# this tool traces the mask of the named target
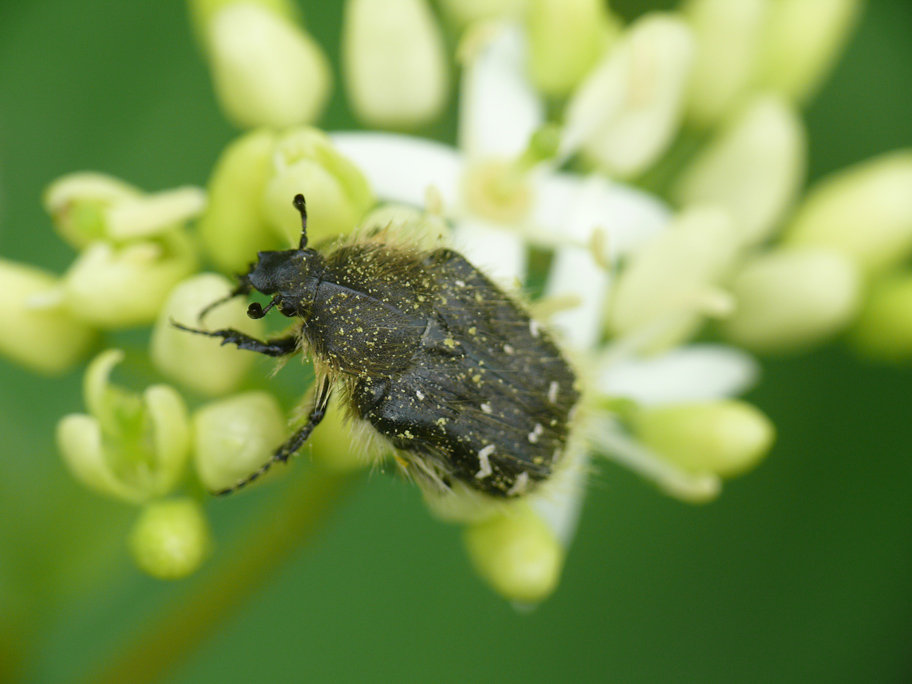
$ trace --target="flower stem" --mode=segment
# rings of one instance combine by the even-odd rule
[[[86,681],[95,684],[151,684],[162,679],[191,654],[206,640],[264,584],[291,554],[313,538],[333,507],[356,478],[350,473],[336,473],[310,468],[307,474],[287,490],[253,522],[234,549],[200,581],[194,594],[175,596],[136,638],[118,653],[111,663]]]

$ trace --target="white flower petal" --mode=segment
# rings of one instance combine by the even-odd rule
[[[489,157],[514,158],[526,149],[531,135],[544,122],[544,106],[525,74],[526,50],[524,36],[516,25],[497,27],[497,33],[478,49],[465,66],[461,82],[459,146],[470,158]]]
[[[739,395],[751,387],[758,377],[760,367],[752,357],[736,349],[720,345],[706,344],[679,348],[662,355],[648,358],[611,360],[612,349],[605,354],[597,388],[603,395],[628,398],[649,405],[656,405],[691,402]]]
[[[601,328],[602,312],[610,280],[608,272],[596,262],[590,249],[571,246],[559,248],[555,254],[545,292],[546,296],[556,298],[571,296],[578,298],[579,305],[556,312],[548,321],[563,333],[564,338],[580,349],[589,349],[599,341]]]
[[[639,248],[664,228],[669,219],[670,211],[660,200],[644,192],[597,176],[587,178],[574,174],[549,172],[541,175],[533,192],[535,199],[529,238],[545,244],[566,244],[569,240],[581,245],[588,245],[594,229],[599,228],[605,232],[607,252],[605,258],[612,261]]]
[[[433,186],[439,192],[448,211],[458,204],[459,183],[463,172],[463,161],[454,149],[446,145],[406,135],[377,133],[339,132],[330,135],[334,145],[342,155],[350,159],[367,177],[374,191],[379,198],[425,207],[427,189]]]
[[[558,247],[552,266],[546,289],[546,295],[553,297],[573,295],[580,299],[579,305],[556,313],[551,320],[578,348],[589,349],[598,342],[601,328],[602,313],[610,276],[600,261],[602,256],[595,253],[594,248],[595,243],[590,239],[594,231],[599,228],[601,207],[606,185],[603,179],[594,176],[581,183],[575,193],[575,200],[563,215],[560,233],[576,236],[587,236],[584,246],[567,245]]]
[[[509,290],[516,282],[521,283],[524,279],[526,271],[526,252],[525,245],[520,235],[516,232],[474,217],[460,221],[454,228],[453,241],[454,248],[468,259],[473,264]]]
[[[546,523],[564,547],[569,548],[576,533],[586,490],[586,481],[588,469],[588,455],[584,451],[575,457],[571,465],[557,472],[551,479],[544,494],[533,498],[531,502],[532,507]]]

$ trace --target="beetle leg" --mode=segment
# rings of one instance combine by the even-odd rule
[[[284,462],[302,447],[314,429],[321,421],[325,415],[331,394],[330,381],[324,380],[319,393],[315,398],[314,403],[306,423],[279,448],[273,454],[270,459],[257,470],[231,487],[214,493],[219,496],[230,494],[248,484],[262,475],[276,462]]]
[[[222,345],[229,344],[235,344],[238,348],[276,357],[290,355],[298,350],[298,338],[297,334],[262,341],[236,330],[230,328],[211,331],[192,328],[187,327],[173,321],[172,325],[182,330],[212,337],[222,338]]]

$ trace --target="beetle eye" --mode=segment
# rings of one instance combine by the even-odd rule
[[[284,316],[288,317],[292,317],[296,315],[296,310],[294,306],[283,300],[278,302],[277,306],[279,310]]]

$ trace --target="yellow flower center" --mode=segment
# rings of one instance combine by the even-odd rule
[[[498,223],[513,224],[525,217],[531,207],[531,196],[526,169],[519,164],[498,160],[489,160],[469,168],[463,180],[463,192],[468,207],[475,214]]]

